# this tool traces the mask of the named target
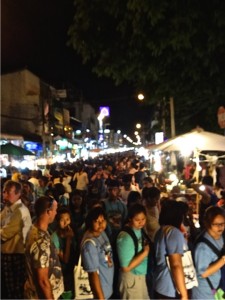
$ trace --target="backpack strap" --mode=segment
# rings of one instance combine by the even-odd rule
[[[137,255],[138,251],[138,240],[133,230],[128,226],[123,226],[125,227],[121,230],[129,234],[131,237],[134,243],[135,249],[135,256]]]
[[[219,258],[221,255],[220,249],[219,251],[216,246],[206,238],[205,237],[201,237],[199,241],[198,240],[198,244],[199,242],[203,242],[203,243],[207,244],[208,247],[211,248],[211,249]]]
[[[221,253],[215,245],[206,238],[205,237],[201,237],[198,241],[198,243],[202,242],[206,244],[219,258],[221,255]],[[210,287],[213,293],[213,295],[216,291],[216,290],[213,286],[211,280],[207,277],[206,279],[208,284]]]

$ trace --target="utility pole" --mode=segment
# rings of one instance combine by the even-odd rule
[[[170,113],[171,129],[171,136],[172,138],[176,136],[175,127],[175,123],[174,108],[174,98],[172,97],[170,97]]]

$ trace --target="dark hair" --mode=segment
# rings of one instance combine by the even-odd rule
[[[160,193],[161,193],[159,189],[155,187],[149,187],[151,188],[144,187],[142,191],[142,197],[146,202],[147,206],[151,207],[155,206],[160,198]]]
[[[217,206],[209,206],[205,211],[204,215],[203,222],[205,229],[209,229],[211,226],[215,218],[219,215],[223,216],[224,220],[225,218],[225,213],[224,209],[221,208]]]
[[[141,199],[141,194],[137,191],[130,191],[129,195],[128,193],[127,204],[127,208],[128,208],[132,205],[136,204],[137,202],[138,204]]]
[[[67,214],[65,213],[69,214],[70,218],[71,217],[71,213],[69,209],[66,207],[60,207],[57,211],[56,219],[57,223],[60,219],[60,216],[63,214]]]
[[[34,209],[36,217],[38,218],[43,214],[44,214],[47,209],[50,209],[53,203],[54,199],[53,197],[44,196],[40,196],[42,197],[39,197],[36,201],[34,205]]]
[[[127,219],[129,220],[134,218],[137,214],[144,213],[146,216],[146,211],[145,207],[142,204],[138,203],[134,203],[136,204],[131,205],[128,210],[128,214]]]
[[[145,166],[145,164],[144,163],[140,163],[139,168],[140,170],[144,168]]]
[[[133,182],[132,181],[132,179],[133,175],[131,174],[125,174],[122,179],[123,183],[126,184]]]
[[[119,189],[120,185],[120,184],[118,180],[110,179],[106,181],[107,188],[110,190],[114,188],[114,187],[118,187]]]
[[[202,178],[202,184],[204,185],[213,186],[213,177],[209,175],[205,176]]]
[[[42,176],[38,179],[41,180],[46,184],[49,182],[49,178],[46,176]]]
[[[174,200],[164,200],[161,204],[161,211],[159,217],[159,223],[161,226],[164,225],[171,225],[177,228],[179,228],[183,220],[184,215],[183,206],[178,202]]]
[[[9,190],[13,187],[15,187],[15,193],[17,194],[22,192],[22,187],[21,183],[11,180],[7,180],[4,184],[3,189],[5,189]]]
[[[149,183],[153,183],[153,179],[149,176],[148,177],[144,177],[142,181],[144,182],[144,181]]]
[[[34,186],[31,182],[27,181],[22,181],[24,182],[21,182],[23,190],[25,185],[26,187],[26,185],[29,186],[29,187],[33,193],[34,189]]]
[[[106,213],[104,209],[102,209],[104,208],[99,206],[97,207],[93,207],[88,213],[85,219],[85,225],[87,230],[93,229],[93,222],[97,220],[99,216],[103,215],[102,216],[106,219]]]
[[[64,195],[65,191],[65,186],[61,183],[57,183],[53,185],[52,190],[52,194],[54,198],[55,198],[57,202],[59,202],[61,194],[62,195]]]

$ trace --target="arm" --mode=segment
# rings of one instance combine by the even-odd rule
[[[22,221],[22,217],[21,213],[19,209],[17,209],[15,213],[10,217],[10,221],[0,229],[0,235],[1,239],[3,242],[8,240],[12,238],[17,234],[19,234],[20,230],[20,228],[21,230],[23,225]],[[2,218],[2,215],[1,216]]]
[[[106,179],[109,177],[108,173],[104,171],[103,172],[103,178]]]
[[[89,272],[88,275],[91,288],[92,291],[94,296],[94,299],[105,299],[103,291],[101,285],[100,279],[98,274],[96,270],[95,272]]]
[[[89,181],[87,173],[86,172],[85,181],[88,186],[89,182]]]
[[[200,185],[198,184],[192,184],[191,186],[196,192],[202,196],[201,200],[204,204],[208,204],[211,200],[211,199],[210,195],[206,192],[199,189]]]
[[[149,245],[145,245],[143,249],[143,251],[142,251],[132,259],[127,267],[121,267],[122,271],[125,272],[129,272],[133,269],[137,267],[144,259],[144,258],[149,255],[148,254],[150,250],[150,249]]]
[[[92,182],[96,180],[94,179],[96,179],[98,174],[96,173],[93,175],[92,176],[90,180],[92,181]]]
[[[186,289],[184,276],[182,262],[181,258],[181,254],[176,253],[174,254],[169,255],[169,259],[171,270],[172,275],[174,283],[177,289],[180,293],[181,295],[181,299],[188,299],[187,289]]]
[[[223,256],[215,262],[209,265],[207,269],[206,268],[205,272],[200,275],[204,278],[206,278],[213,274],[223,267],[225,264],[225,256]]]
[[[43,299],[54,299],[50,282],[48,276],[49,268],[38,268],[36,269],[37,273],[37,283],[42,293]]]
[[[66,236],[66,245],[64,253],[60,248],[58,254],[61,261],[65,263],[68,263],[69,261],[71,250],[71,245],[73,237],[74,236],[73,231],[70,226],[68,226],[68,230]]]

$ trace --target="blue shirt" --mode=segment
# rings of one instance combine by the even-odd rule
[[[98,272],[99,274],[101,285],[104,295],[105,299],[108,299],[112,295],[113,289],[113,283],[114,267],[112,255],[112,249],[107,236],[104,231],[99,237],[88,237],[86,234],[83,238],[81,251],[83,266],[85,271],[90,272]],[[90,239],[94,241],[94,243],[90,241],[85,242],[86,239]]]
[[[201,274],[205,272],[209,265],[210,264],[218,259],[218,257],[213,251],[207,244],[203,242],[199,242],[196,247],[194,257],[199,286],[192,289],[192,299],[214,299],[214,297],[210,287],[206,279],[202,278]],[[221,277],[221,270],[218,270],[218,271],[211,275],[209,278],[214,288],[217,288],[219,284]],[[221,251],[223,246],[223,237],[222,237],[218,240],[213,239],[207,232],[204,235],[205,239],[206,238],[211,242]]]
[[[181,231],[174,227],[172,225],[170,230],[165,236],[161,227],[156,234],[155,239],[155,245],[156,265],[154,274],[155,282],[155,290],[159,293],[165,296],[170,297],[176,297],[176,289],[173,282],[170,272],[167,266],[166,259],[166,255],[177,254],[183,254],[184,246],[187,250],[187,246],[183,235]]]

